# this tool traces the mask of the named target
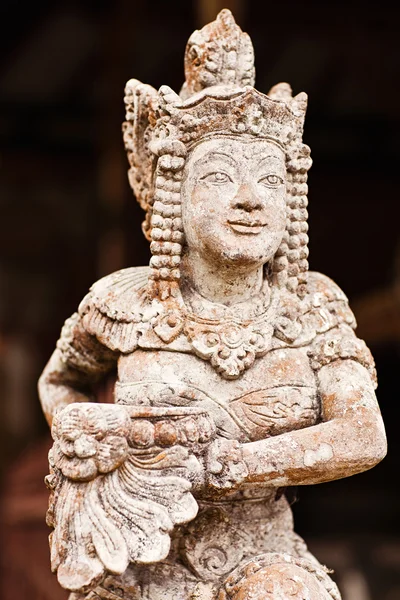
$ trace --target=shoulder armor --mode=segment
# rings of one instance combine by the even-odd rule
[[[348,302],[347,297],[341,289],[332,279],[325,275],[318,272],[310,271],[308,275],[308,299],[311,300],[315,303],[316,299],[320,299],[322,301],[332,301],[336,300]]]
[[[288,296],[284,291],[281,297],[281,313],[275,325],[275,335],[280,343],[301,346],[309,344],[317,335],[344,323],[354,329],[356,325],[354,316],[349,307],[347,298],[340,288],[328,277],[316,272],[308,272],[307,292],[304,298],[293,303],[293,295]]]
[[[347,298],[341,289],[329,278],[319,273],[311,272],[309,276],[308,288],[309,292],[304,300],[303,311],[300,318],[303,328],[303,333],[308,337],[310,345],[308,353],[312,368],[316,370],[338,359],[349,359],[357,361],[369,371],[373,384],[376,388],[376,372],[373,358],[364,341],[356,337],[354,330],[356,326],[356,320],[349,306]]]
[[[344,324],[355,330],[356,326],[356,320],[349,306],[347,297],[335,282],[326,276],[316,272],[310,272],[308,280],[308,293],[302,303],[300,318],[303,330],[302,338],[305,334],[309,339],[313,339],[317,335],[325,332],[340,325]]]
[[[138,331],[138,326],[141,322],[146,302],[146,293],[149,271],[149,267],[132,267],[115,272],[99,280],[91,287],[89,292],[80,305],[79,310],[85,329],[111,350],[126,353],[132,352],[137,347]]]

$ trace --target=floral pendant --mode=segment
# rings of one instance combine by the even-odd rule
[[[196,319],[188,317],[184,326],[184,332],[196,355],[204,360],[208,360],[216,371],[225,379],[237,379],[244,371],[252,366],[256,358],[260,357],[266,354],[270,348],[273,332],[273,326],[271,321],[243,324],[233,320],[216,323],[211,321]]]

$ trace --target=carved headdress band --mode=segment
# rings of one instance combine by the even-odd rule
[[[216,21],[193,33],[188,42],[185,54],[185,82],[179,95],[166,85],[158,90],[131,79],[125,89],[126,119],[124,126],[124,140],[130,165],[129,180],[138,201],[147,214],[143,229],[146,236],[152,243],[152,276],[155,281],[158,295],[168,298],[179,278],[180,256],[184,239],[181,219],[180,188],[186,154],[197,143],[209,135],[240,135],[273,140],[286,150],[288,176],[288,226],[285,237],[271,266],[277,283],[300,293],[305,280],[304,275],[308,268],[306,192],[307,171],[311,165],[309,148],[301,142],[307,102],[307,95],[302,93],[293,98],[288,83],[276,84],[266,96],[254,89],[254,52],[250,38],[237,26],[230,11],[225,9],[218,16]]]

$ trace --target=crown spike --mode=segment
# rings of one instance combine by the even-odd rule
[[[292,98],[292,89],[289,83],[284,82],[280,82],[272,87],[267,94],[270,98],[287,102],[290,102]]]
[[[296,95],[293,99],[292,104],[292,109],[294,113],[297,116],[301,116],[299,115],[305,116],[306,111],[307,109],[308,99],[308,95],[304,92],[300,92],[300,93]]]
[[[163,106],[166,110],[170,111],[174,108],[182,105],[182,100],[180,96],[167,85],[162,85],[159,90],[159,94],[161,102]]]

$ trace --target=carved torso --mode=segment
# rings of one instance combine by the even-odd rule
[[[299,309],[297,318],[284,333],[276,328],[282,321],[284,297],[269,298],[263,303],[262,295],[254,301],[239,320],[240,312],[210,316],[205,310],[196,324],[196,315],[188,311],[181,297],[169,311],[161,302],[149,301],[146,292],[148,268],[133,268],[121,271],[98,281],[81,304],[80,313],[67,322],[59,346],[66,360],[80,369],[92,370],[102,368],[107,361],[117,361],[118,375],[114,394],[116,403],[128,405],[198,407],[206,408],[213,415],[218,436],[241,441],[252,441],[313,425],[319,421],[320,407],[315,373],[322,366],[340,358],[352,358],[366,366],[374,378],[374,364],[364,343],[355,336],[352,328],[355,322],[344,294],[330,279],[318,274],[309,274],[309,292]],[[231,330],[237,331],[236,344],[224,341],[224,335]],[[248,351],[248,341],[256,336],[258,351]],[[93,339],[90,358],[85,350],[89,339]]]
[[[237,380],[227,380],[221,377],[209,363],[191,353],[138,349],[132,353],[120,356],[118,363],[118,379],[114,391],[115,403],[164,407],[199,406],[211,413],[216,426],[218,436],[243,442],[256,440],[313,425],[319,421],[320,412],[315,374],[310,365],[310,360],[304,348],[283,348],[272,350],[257,360],[257,370],[248,369]],[[265,486],[255,485],[246,488],[219,501],[206,489],[193,492],[199,504],[199,513],[191,523],[175,530],[169,555],[165,561],[147,568],[131,566],[123,580],[147,588],[148,597],[161,592],[166,578],[171,582],[177,595],[198,589],[199,583],[212,586],[253,556],[275,551],[310,559],[305,544],[294,532],[291,510],[283,494]],[[109,585],[115,585],[115,581],[109,577]]]
[[[319,406],[314,372],[311,368],[309,358],[304,349],[274,349],[258,360],[258,370],[248,370],[237,380],[226,380],[220,377],[208,363],[191,354],[162,351],[137,350],[132,354],[120,356],[118,363],[118,381],[115,388],[115,402],[125,404],[140,404],[156,406],[207,406],[212,413],[216,422],[218,435],[241,441],[252,441],[315,424],[319,416]]]
[[[285,321],[285,296],[263,287],[259,296],[236,310],[206,306],[196,296],[192,302],[182,296],[170,304],[151,300],[147,294],[148,268],[132,268],[113,274],[96,283],[80,306],[79,313],[67,322],[58,346],[67,363],[89,373],[117,364],[117,379],[114,391],[115,404],[143,410],[135,439],[145,456],[151,456],[155,430],[148,415],[155,406],[162,410],[198,407],[211,416],[218,437],[246,443],[313,426],[322,419],[316,373],[322,366],[340,358],[351,358],[365,365],[374,377],[373,363],[365,344],[353,335],[354,319],[344,294],[330,279],[318,274],[309,274],[308,294],[297,307],[297,318]],[[101,588],[146,589],[149,598],[160,593],[166,577],[174,584],[176,594],[195,590],[200,581],[213,585],[255,555],[273,552],[287,553],[301,560],[313,560],[301,539],[294,533],[290,507],[282,493],[262,484],[248,484],[221,500],[206,487],[192,491],[199,505],[198,516],[187,525],[175,528],[168,558],[149,567],[131,565],[122,578],[108,577]],[[190,424],[178,431],[172,421],[158,430],[156,443],[167,446],[181,435],[190,440]],[[248,341],[256,337],[255,351]]]

